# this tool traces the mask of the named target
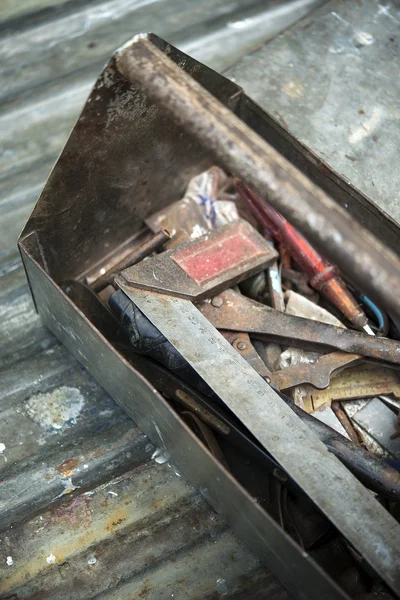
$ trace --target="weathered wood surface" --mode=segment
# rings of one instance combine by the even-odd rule
[[[0,121],[0,364],[0,597],[72,599],[101,597],[114,598],[213,598],[229,594],[229,598],[287,598],[283,588],[233,536],[200,496],[170,465],[152,457],[155,449],[133,423],[44,327],[36,315],[16,246],[17,237],[75,121],[94,80],[114,49],[136,32],[152,30],[218,70],[224,70],[320,2],[308,0],[266,3],[248,0],[194,2],[187,0],[107,0],[4,0],[0,5],[1,54]]]

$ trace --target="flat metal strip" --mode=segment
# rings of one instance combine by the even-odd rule
[[[370,493],[326,448],[291,410],[276,393],[231,346],[190,301],[131,288],[120,278],[116,281],[120,287],[213,389],[242,422],[300,486],[347,539],[362,555],[371,566],[396,593],[400,593],[400,527],[387,511],[380,505]]]

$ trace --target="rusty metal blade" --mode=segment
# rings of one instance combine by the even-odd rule
[[[277,371],[272,374],[275,382],[280,390],[284,390],[304,383],[308,383],[320,390],[329,387],[331,375],[336,372],[351,365],[356,364],[362,360],[361,355],[342,352],[334,352],[320,357],[315,363],[302,363]]]
[[[223,300],[219,307],[215,307],[213,303],[207,301],[200,305],[201,313],[218,329],[246,332],[257,338],[287,343],[293,346],[306,347],[325,350],[334,349],[375,359],[379,359],[387,363],[400,364],[400,343],[394,340],[369,336],[361,332],[341,328],[311,320],[282,313],[241,295],[233,290],[226,290],[217,297]]]

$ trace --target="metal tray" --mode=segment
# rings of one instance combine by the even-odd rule
[[[135,89],[119,74],[113,57],[96,82],[78,121],[19,239],[19,246],[36,306],[45,323],[156,444],[165,448],[174,464],[202,490],[203,495],[297,598],[348,598],[317,563],[299,547],[211,455],[150,383],[125,360],[61,289],[60,284],[67,279],[80,279],[101,269],[108,258],[122,253],[140,239],[144,218],[180,197],[189,179],[214,163],[213,155],[193,137],[185,133],[159,108],[152,104],[141,90]],[[368,198],[361,194],[294,138],[248,97],[232,82],[184,54],[152,34],[151,41],[192,77],[298,167],[340,204],[349,204],[353,215],[391,248],[397,248],[400,229],[377,210]]]

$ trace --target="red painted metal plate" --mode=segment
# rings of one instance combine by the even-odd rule
[[[249,229],[240,224],[236,229],[221,231],[220,235],[215,235],[210,239],[204,239],[176,253],[172,258],[185,272],[185,273],[200,286],[212,280],[236,269],[240,269],[259,256],[265,254],[265,246],[260,244],[257,238],[251,235]]]

